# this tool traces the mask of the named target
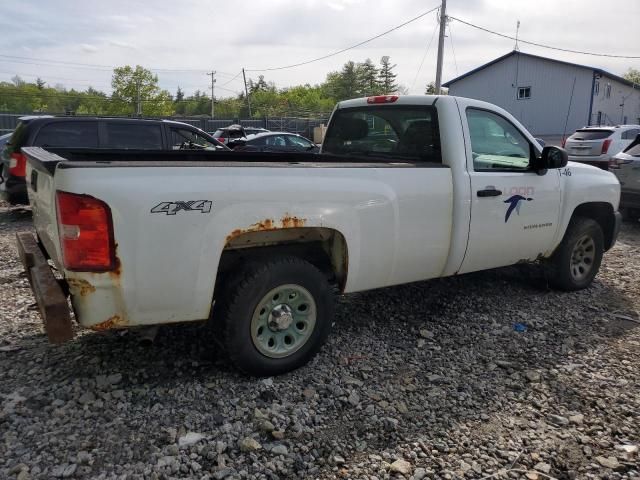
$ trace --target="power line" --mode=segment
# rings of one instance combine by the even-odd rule
[[[417,71],[411,86],[412,91],[414,87],[425,60],[429,50],[432,44],[438,25],[436,21],[431,37],[427,46],[424,53]]]
[[[421,18],[438,9],[439,5],[415,17],[382,33],[356,44],[326,55],[299,63],[283,66],[258,69],[244,69],[248,72],[254,72],[273,71],[287,69],[305,65],[329,58],[369,43],[372,41],[382,37],[411,23],[416,21]]]
[[[234,77],[224,83],[221,84],[221,86],[225,86],[230,83],[236,80],[237,78],[239,82],[238,76],[242,75],[242,70],[240,70]]]
[[[15,63],[31,64],[45,66],[56,66],[93,69],[100,70],[111,70],[119,67],[112,65],[105,65],[84,63],[29,57],[25,57],[12,55],[0,54],[0,58],[7,58],[6,62]],[[200,73],[206,73],[206,70],[198,69],[181,69],[159,68],[147,68],[147,69],[155,72]],[[224,72],[219,72],[217,73],[223,76],[233,77],[234,73]]]
[[[458,68],[457,63],[454,46],[453,42],[451,25],[452,24],[448,23],[450,44],[453,56],[455,69],[456,71],[456,76],[458,76]]]
[[[581,51],[547,45],[521,39],[522,38],[517,38],[517,42],[553,50],[592,56],[628,59],[640,59],[640,56],[619,55]],[[476,25],[453,16],[448,17],[466,25],[497,36],[512,40],[516,40],[516,37],[500,33],[478,25]]]

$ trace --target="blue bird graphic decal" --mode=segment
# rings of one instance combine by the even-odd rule
[[[514,195],[503,202],[509,204],[505,216],[505,223],[507,222],[511,215],[514,210],[516,210],[516,212],[519,216],[520,206],[521,201],[532,201],[532,198],[525,197],[521,195]]]

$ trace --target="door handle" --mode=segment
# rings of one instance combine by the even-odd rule
[[[477,196],[480,197],[493,197],[502,195],[502,191],[498,190],[493,187],[488,187],[480,191],[479,189],[477,192]]]

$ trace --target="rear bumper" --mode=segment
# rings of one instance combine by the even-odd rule
[[[19,255],[26,272],[44,323],[44,328],[50,343],[60,344],[73,338],[73,332],[69,306],[66,295],[60,283],[55,277],[42,251],[33,234],[27,232],[16,234]]]

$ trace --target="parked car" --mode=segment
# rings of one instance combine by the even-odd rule
[[[640,133],[632,143],[627,146],[624,150],[613,157],[609,165],[609,169],[615,174],[619,181],[621,186],[621,197],[620,206],[628,218],[637,220],[640,219]]]
[[[572,161],[594,165],[606,170],[608,169],[609,161],[611,157],[624,149],[640,132],[640,125],[620,125],[616,126],[591,126],[580,129],[566,139],[563,145],[569,154],[569,160]]]
[[[614,246],[620,226],[618,181],[612,173],[568,161],[565,150],[551,145],[541,149],[531,134],[508,112],[491,104],[463,97],[418,95],[402,97],[387,95],[340,102],[331,117],[321,153],[179,152],[170,157],[153,152],[78,153],[71,162],[37,147],[24,148],[36,236],[26,231],[18,236],[18,248],[44,319],[49,340],[60,343],[74,337],[65,290],[69,292],[77,323],[96,330],[209,320],[213,334],[239,370],[256,375],[274,375],[302,366],[320,349],[333,324],[334,292],[348,293],[528,262],[539,262],[546,267],[549,284],[564,291],[588,288],[599,270],[603,252]],[[61,288],[41,248],[52,261],[68,290]]]
[[[8,133],[7,133],[0,136],[0,149],[3,149],[12,134],[12,132]]]
[[[25,173],[26,159],[20,150],[24,147],[31,146],[77,148],[131,149],[140,150],[198,150],[202,149],[227,150],[229,149],[203,131],[186,123],[164,120],[155,120],[124,118],[31,116],[20,118],[17,126],[2,152],[2,166],[0,174],[0,195],[12,204],[28,202],[25,184]]]
[[[230,142],[240,139],[246,138],[247,136],[266,132],[270,132],[267,129],[255,127],[245,127],[236,124],[216,130],[212,136],[222,143],[226,145]]]
[[[308,139],[300,135],[286,132],[266,132],[255,134],[240,139],[234,140],[227,145],[237,151],[256,151],[287,152],[306,151],[312,153],[318,153],[320,148]]]

